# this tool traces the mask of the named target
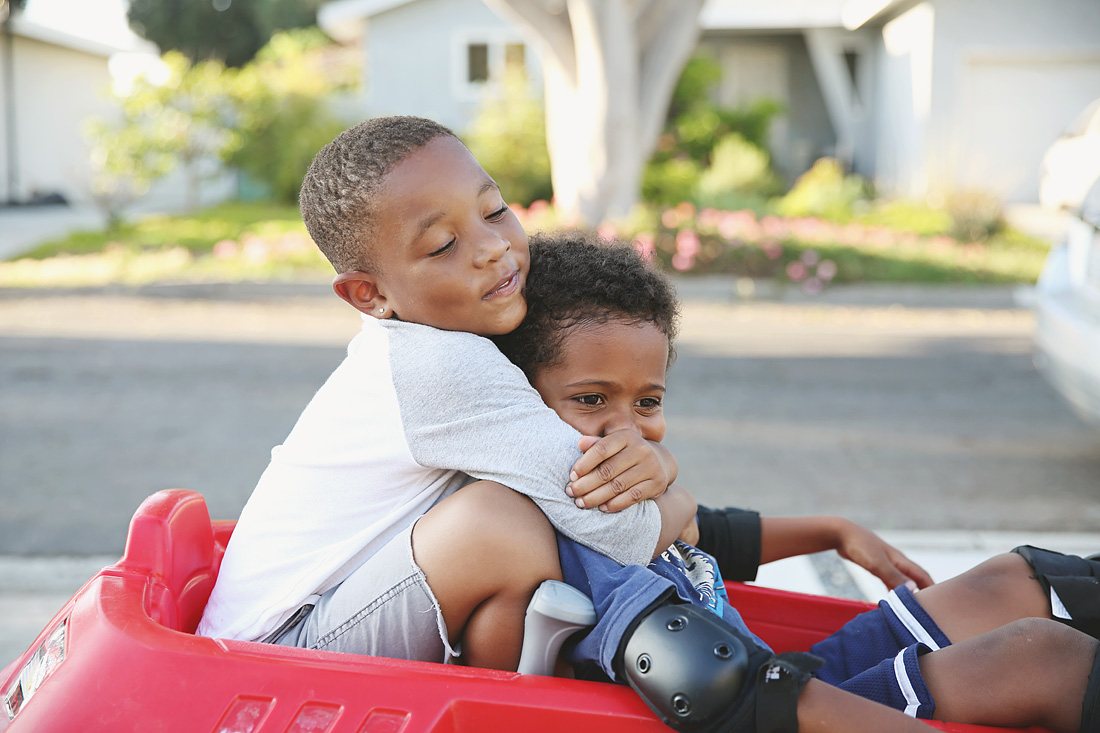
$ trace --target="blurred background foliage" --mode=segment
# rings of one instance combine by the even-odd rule
[[[239,67],[249,62],[278,31],[315,26],[317,9],[324,0],[213,0],[206,2],[191,0],[130,0],[128,19],[133,31],[154,43],[164,52],[176,50],[194,62],[214,59],[232,67]]]
[[[536,200],[549,200],[552,196],[550,161],[547,150],[544,107],[541,99],[533,94],[526,72],[520,66],[509,66],[505,71],[502,82],[490,91],[479,112],[463,137],[474,156],[494,178],[508,200],[527,205]]]
[[[312,27],[276,32],[270,29],[307,20],[276,2],[234,2],[235,13],[267,8],[266,43],[245,57],[191,47],[164,55],[168,82],[141,80],[119,102],[119,118],[92,124],[97,197],[109,217],[109,227],[44,243],[17,262],[0,263],[0,285],[87,284],[175,279],[257,279],[328,275],[332,271],[309,240],[295,206],[299,183],[314,153],[350,122],[335,115],[332,99],[357,88],[358,62]],[[675,90],[660,142],[644,174],[642,204],[625,220],[604,223],[600,235],[627,240],[661,266],[676,272],[722,274],[744,282],[765,279],[813,293],[834,283],[863,281],[1015,283],[1036,280],[1050,245],[1005,227],[998,199],[980,191],[945,192],[938,200],[919,201],[878,199],[870,185],[833,158],[823,158],[790,184],[775,172],[767,146],[771,125],[784,111],[778,103],[763,98],[741,108],[724,108],[713,102],[721,71],[712,59],[702,56],[689,61]],[[476,157],[498,182],[529,232],[562,227],[554,208],[542,104],[520,68],[512,68],[488,94],[474,122],[462,135]],[[213,170],[236,170],[242,200],[179,215],[124,221],[124,209],[161,176],[182,167],[193,193]],[[133,19],[151,11],[135,1]]]

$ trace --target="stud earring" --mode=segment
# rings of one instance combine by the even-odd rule
[[[385,307],[380,307],[378,310],[380,314],[384,313],[386,309]]]

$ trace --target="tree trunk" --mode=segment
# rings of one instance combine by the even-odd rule
[[[572,223],[594,225],[606,219],[626,216],[638,200],[643,170],[663,126],[671,94],[681,70],[694,48],[698,33],[698,16],[704,0],[511,0],[485,0],[488,5],[521,28],[540,53],[545,82],[547,144],[550,156],[556,204],[563,217]]]

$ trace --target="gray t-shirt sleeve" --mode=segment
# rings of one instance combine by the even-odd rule
[[[459,470],[475,478],[495,481],[532,498],[554,526],[565,535],[625,565],[649,563],[660,532],[660,511],[653,501],[646,501],[616,514],[578,508],[564,491],[572,465],[579,457],[579,433],[562,421],[541,399],[520,370],[510,363],[489,340],[467,333],[442,331],[414,324],[390,324],[391,361],[393,378],[405,431],[414,461],[425,467]]]

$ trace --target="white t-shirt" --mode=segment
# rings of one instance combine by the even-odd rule
[[[247,640],[263,640],[310,596],[332,589],[438,501],[475,478],[493,480],[531,497],[561,533],[624,564],[647,564],[660,532],[660,512],[652,500],[615,514],[578,509],[564,490],[572,466],[579,457],[578,433],[559,419],[517,369],[484,337],[403,322],[365,317],[361,331],[349,344],[348,355],[311,400],[283,444],[272,449],[271,461],[243,510],[222,562],[219,576],[197,631],[200,635]]]

